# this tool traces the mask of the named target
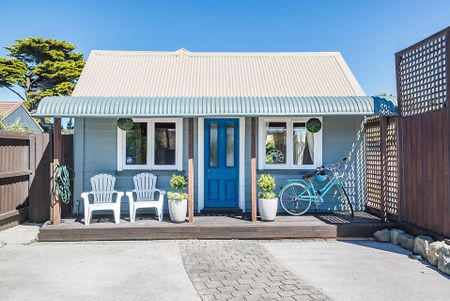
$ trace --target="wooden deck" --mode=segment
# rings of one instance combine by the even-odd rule
[[[138,217],[133,224],[124,219],[116,226],[109,217],[94,218],[89,226],[85,226],[82,221],[75,219],[65,219],[60,225],[46,225],[40,229],[39,241],[90,241],[113,240],[147,240],[170,239],[294,239],[327,238],[371,237],[374,231],[384,228],[391,228],[393,223],[383,223],[377,218],[365,212],[358,212],[353,219],[347,213],[333,213],[306,215],[298,217],[290,216],[278,216],[275,222],[251,222],[248,216],[196,216],[192,224],[187,223],[177,224],[171,223],[167,215],[163,222],[159,222],[152,216]]]

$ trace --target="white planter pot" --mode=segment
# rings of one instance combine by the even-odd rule
[[[178,223],[185,222],[186,218],[187,210],[187,201],[185,198],[184,200],[178,201],[174,201],[170,200],[168,201],[170,218],[172,222]]]
[[[275,220],[278,204],[278,198],[270,199],[266,199],[258,198],[258,204],[260,216],[263,221],[271,221]]]

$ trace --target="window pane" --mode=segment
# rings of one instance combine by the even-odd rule
[[[286,164],[286,129],[287,131],[286,123],[282,122],[267,122],[266,125],[266,164]]]
[[[304,165],[313,164],[314,160],[314,135],[306,130],[305,123],[294,123],[293,128],[293,147],[294,155],[293,161],[295,165]]]
[[[226,166],[229,167],[233,167],[234,165],[234,157],[235,153],[234,152],[235,145],[234,136],[234,124],[232,123],[227,123],[226,134]]]
[[[217,123],[211,123],[210,126],[210,151],[209,158],[210,156],[210,161],[209,163],[211,167],[213,167],[217,166],[217,161],[218,153],[217,155],[218,145],[218,134]]]
[[[176,124],[172,122],[155,122],[155,133],[154,164],[157,165],[175,165],[176,151]]]
[[[126,132],[126,165],[147,165],[147,123],[134,123],[133,128]]]

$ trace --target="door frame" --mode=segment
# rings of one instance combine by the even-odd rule
[[[239,173],[238,171],[239,179],[238,191],[239,199],[239,208],[245,213],[245,127],[246,121],[245,117],[217,117],[215,116],[210,118],[219,119],[221,118],[226,119],[239,119]],[[205,169],[204,158],[205,160],[204,151],[204,117],[199,117],[198,120],[198,164],[198,192],[198,213],[204,208],[204,175]]]

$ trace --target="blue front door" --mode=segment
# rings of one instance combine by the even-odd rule
[[[204,180],[205,188],[204,186],[205,207],[209,208],[222,207],[238,207],[239,167],[239,119],[205,119],[205,139],[204,148],[205,159]]]

